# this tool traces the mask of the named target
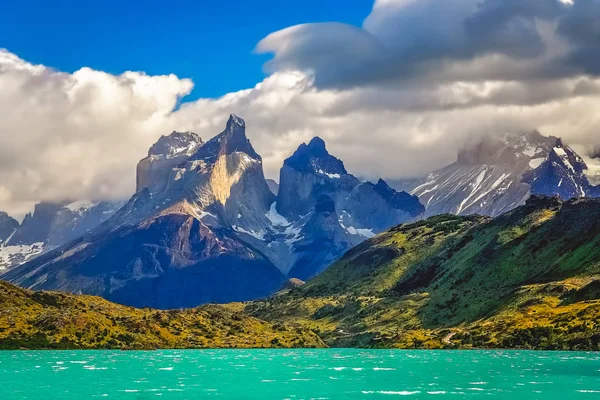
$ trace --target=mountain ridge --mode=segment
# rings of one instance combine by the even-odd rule
[[[24,287],[39,289],[54,289],[102,296],[110,300],[130,305],[163,308],[189,307],[204,303],[250,300],[266,296],[278,290],[288,278],[306,279],[319,273],[347,250],[367,238],[395,224],[416,218],[422,209],[416,197],[397,193],[382,181],[377,185],[362,182],[346,172],[342,162],[328,153],[324,142],[318,137],[300,147],[283,167],[277,197],[271,190],[264,176],[261,158],[253,148],[245,133],[246,125],[243,119],[231,114],[223,132],[204,143],[196,134],[175,132],[160,139],[138,165],[138,190],[123,207],[102,224],[70,244],[31,261],[8,273],[5,278]],[[298,177],[305,182],[302,200],[294,197],[298,190]],[[302,213],[297,213],[296,205],[302,206]]]
[[[524,134],[514,134],[501,137],[486,137],[476,144],[459,151],[456,162],[429,174],[424,178],[399,182],[397,186],[418,197],[426,207],[425,217],[447,213],[462,215],[477,214],[496,216],[524,204],[531,195],[557,195],[566,200],[579,196],[597,197],[600,193],[600,189],[591,184],[586,173],[588,168],[583,159],[572,149],[564,144],[560,138],[542,136],[537,130]]]
[[[111,217],[122,206],[122,202],[94,201],[66,201],[59,203],[40,203],[36,204],[33,212],[27,214],[21,223],[8,216],[8,214],[0,212],[0,274],[40,255],[66,244],[98,226]]]

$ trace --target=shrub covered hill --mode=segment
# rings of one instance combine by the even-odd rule
[[[98,297],[67,294],[58,292],[36,292],[19,288],[0,280],[0,349],[101,349],[106,348],[131,349],[180,348],[249,348],[272,347],[324,347],[323,342],[311,331],[287,327],[259,320],[240,312],[240,306],[208,305],[193,309],[164,311],[145,308],[139,309],[115,304]]]
[[[556,198],[532,197],[525,205],[493,219],[488,217],[440,215],[420,222],[395,227],[353,248],[323,273],[305,284],[299,281],[287,285],[277,294],[265,300],[225,305],[210,305],[182,311],[159,311],[121,306],[96,297],[24,290],[6,283],[0,283],[0,348],[61,348],[262,347],[310,347],[325,346],[423,348],[522,348],[600,350],[600,199],[585,199],[562,201]]]
[[[248,304],[245,311],[264,320],[291,323],[314,330],[329,346],[425,348],[479,347],[600,350],[600,201],[591,199],[563,201],[556,198],[532,197],[525,205],[494,219],[477,216],[462,217],[443,215],[412,224],[398,226],[355,247],[322,274],[305,285],[265,301]]]

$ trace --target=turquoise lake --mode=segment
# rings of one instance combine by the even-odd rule
[[[503,351],[414,351],[327,349],[323,350],[180,350],[145,352],[97,351],[0,351],[0,399],[77,399],[100,398],[125,399],[211,399],[379,399],[400,397],[417,398],[443,398],[556,399],[600,399],[600,353]]]

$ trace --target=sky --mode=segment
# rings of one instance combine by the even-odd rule
[[[262,65],[268,57],[252,54],[256,44],[264,37],[273,32],[296,24],[310,22],[339,21],[360,25],[372,6],[369,0],[332,1],[328,0],[281,1],[277,0],[233,0],[211,1],[177,0],[146,0],[142,2],[114,0],[29,0],[0,2],[0,48],[5,48],[31,63],[45,65],[66,72],[73,72],[84,66],[114,74],[120,74],[127,71],[143,71],[150,75],[172,74],[194,80],[195,88],[185,101],[190,101],[202,97],[218,97],[237,90],[254,86],[265,77]]]
[[[145,2],[143,8],[133,2],[40,1],[0,3],[0,197],[0,209],[19,217],[40,201],[128,199],[135,187],[135,166],[159,136],[175,130],[193,130],[206,140],[222,131],[230,112],[246,119],[248,137],[262,158],[266,176],[276,178],[282,163],[299,144],[319,135],[325,140],[331,153],[342,159],[351,173],[368,179],[418,177],[456,161],[457,150],[486,136],[539,130],[542,134],[558,136],[584,153],[600,145],[600,54],[600,0],[409,0],[276,2],[263,0],[248,2]]]

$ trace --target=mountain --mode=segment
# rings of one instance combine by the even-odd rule
[[[191,151],[199,139],[194,135],[179,135],[175,147],[170,140],[163,138],[138,165],[137,193],[107,222],[69,245],[38,258],[8,273],[5,278],[22,286],[39,289],[52,289],[96,295],[124,304],[162,308],[190,307],[205,303],[244,300],[266,296],[279,288],[285,279],[283,273],[263,254],[244,238],[261,237],[269,221],[266,215],[275,199],[264,179],[261,159],[253,149],[245,135],[245,122],[232,115],[224,132]],[[165,165],[173,165],[166,174]]]
[[[131,199],[106,222],[69,244],[36,259],[8,273],[5,278],[27,288],[59,290],[96,295],[124,304],[165,309],[197,306],[201,303],[243,301],[265,297],[277,291],[290,278],[306,279],[319,273],[354,245],[393,225],[417,218],[424,211],[416,197],[397,192],[381,181],[376,184],[360,181],[346,172],[342,162],[328,153],[322,140],[315,137],[308,145],[304,144],[283,164],[277,197],[271,190],[263,174],[262,160],[246,137],[244,120],[231,114],[224,131],[204,144],[196,134],[175,132],[161,138],[137,166],[137,190]]]
[[[323,347],[322,341],[312,331],[273,324],[257,319],[240,312],[239,307],[233,306],[207,305],[196,309],[163,311],[147,309],[136,309],[112,303],[98,297],[78,296],[56,292],[35,292],[19,288],[0,280],[0,309],[11,311],[0,313],[0,349],[119,349],[196,348],[319,347]]]
[[[21,224],[4,213],[0,212],[0,273],[12,268],[34,258],[43,253],[54,249],[79,237],[108,219],[124,204],[120,202],[100,202],[78,201],[58,204],[54,203],[40,203],[35,206],[33,213],[27,214]]]
[[[426,216],[448,213],[461,215],[476,214],[496,216],[523,204],[530,195],[535,194],[552,196],[557,195],[564,199],[584,196],[595,197],[600,194],[600,190],[588,181],[586,163],[569,147],[564,145],[560,139],[555,137],[545,137],[537,132],[531,132],[527,134],[515,135],[507,135],[502,138],[486,138],[476,145],[459,152],[457,161],[451,165],[433,172],[423,179],[400,182],[397,186],[408,190],[412,194],[417,196],[426,206]]]
[[[303,285],[284,292],[269,299],[248,304],[245,312],[273,323],[286,323],[313,329],[329,346],[425,348],[483,347],[600,350],[600,199],[580,199],[565,201],[555,198],[534,196],[523,205],[498,217],[440,215],[423,221],[397,226],[356,246],[323,273]]]
[[[593,192],[592,188],[585,173],[587,166],[581,157],[580,157],[570,148],[563,145],[559,138],[556,143],[540,166],[526,175],[524,181],[530,184],[532,193],[541,195],[552,196],[556,195],[564,199],[584,197]]]
[[[377,184],[361,181],[347,172],[342,161],[329,154],[322,139],[315,137],[307,144],[302,144],[292,156],[285,160],[280,173],[279,187],[276,208],[277,212],[293,224],[306,219],[300,234],[301,239],[294,247],[293,252],[300,256],[290,270],[291,276],[304,280],[315,276],[352,246],[394,225],[417,218],[424,212],[424,208],[417,198],[404,192],[398,192],[387,185],[385,181],[379,180]]]

